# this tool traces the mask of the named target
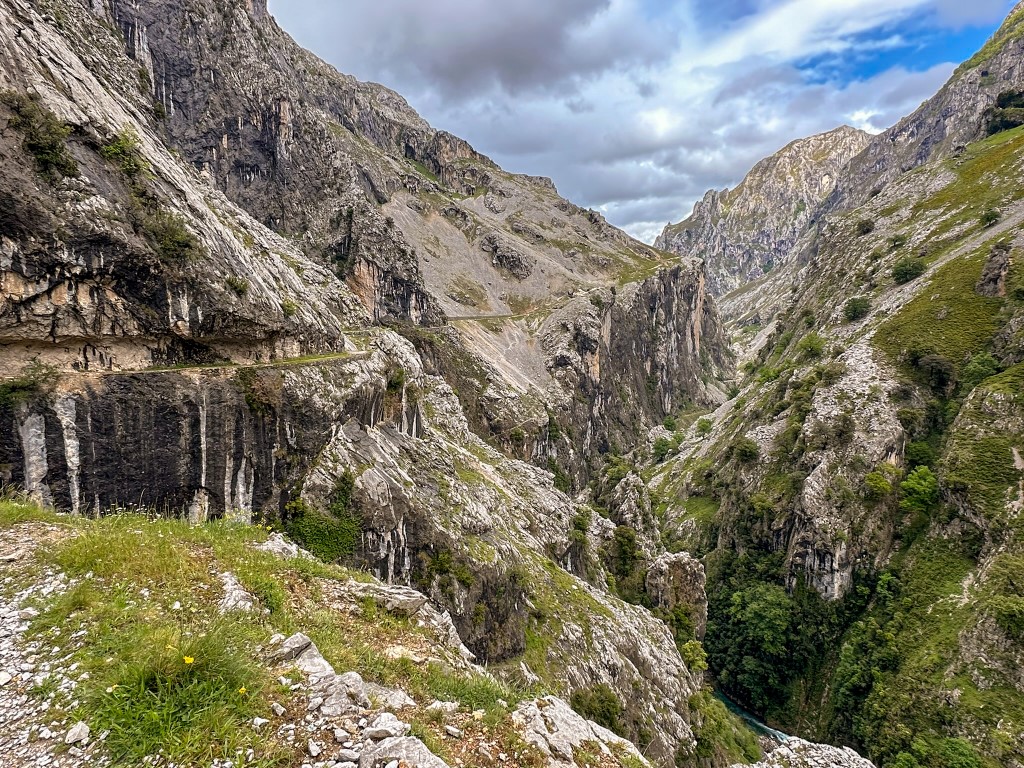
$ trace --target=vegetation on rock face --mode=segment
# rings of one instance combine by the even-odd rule
[[[42,363],[37,360],[25,367],[20,374],[8,379],[0,379],[0,412],[8,410],[21,403],[27,402],[52,390],[59,378],[59,372],[55,369]]]
[[[908,258],[902,260],[895,264],[892,270],[892,275],[895,282],[901,285],[909,282],[921,276],[926,270],[926,266],[922,260],[915,258]]]
[[[0,91],[0,102],[12,111],[11,126],[23,134],[23,147],[34,159],[38,172],[51,181],[56,181],[63,177],[79,177],[78,165],[68,150],[66,142],[72,130],[38,102],[37,98],[10,90]]]
[[[289,502],[286,508],[286,525],[289,535],[302,546],[325,562],[338,562],[351,556],[355,551],[362,529],[362,522],[354,506],[355,476],[350,470],[346,468],[338,478],[330,496],[327,509],[323,512],[317,511],[301,499]]]
[[[855,297],[848,300],[844,306],[844,317],[847,322],[855,322],[864,318],[869,314],[871,307],[871,300],[866,297]]]
[[[100,155],[116,164],[119,168],[129,179],[133,179],[148,172],[149,166],[140,152],[140,141],[137,133],[131,128],[127,128],[120,133],[112,140],[100,148]]]
[[[605,684],[599,684],[588,688],[578,690],[572,694],[570,703],[573,709],[585,717],[620,735],[624,735],[620,720],[623,709],[620,701],[612,689]]]

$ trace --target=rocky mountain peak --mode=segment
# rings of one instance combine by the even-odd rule
[[[827,202],[824,212],[846,209],[862,204],[900,175],[933,160],[959,153],[965,146],[986,136],[1001,96],[1024,93],[1024,4],[1018,4],[988,42],[970,59],[962,64],[938,93],[893,127],[873,138],[863,153],[852,161],[850,168]]]
[[[769,272],[784,262],[800,235],[811,221],[814,210],[833,190],[840,171],[870,140],[869,134],[848,126],[843,126],[828,132],[792,142],[774,155],[759,162],[738,186],[731,190],[708,192],[689,218],[678,224],[668,226],[656,242],[657,247],[676,253],[706,259],[709,283],[712,294],[722,295]]]

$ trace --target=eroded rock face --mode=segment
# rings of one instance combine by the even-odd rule
[[[731,367],[732,359],[714,303],[707,293],[702,264],[686,261],[680,266],[659,272],[644,281],[579,297],[551,316],[541,333],[549,374],[559,386],[567,417],[560,419],[575,438],[565,446],[573,452],[566,463],[577,474],[585,478],[611,446],[633,445],[636,434],[660,422],[686,402],[713,404],[726,399],[718,383],[721,375]]]
[[[144,113],[149,98],[139,91],[137,69],[126,57],[109,53],[122,43],[105,24],[74,3],[66,9],[82,34],[65,38],[28,3],[13,2],[0,9],[0,28],[5,29],[5,53],[0,69],[0,88],[36,93],[39,105],[77,128],[68,148],[80,171],[79,177],[48,179],[36,173],[22,145],[22,134],[12,124],[15,107],[0,106],[0,198],[5,224],[0,242],[0,336],[11,371],[31,359],[82,370],[113,370],[218,360],[252,361],[344,349],[344,328],[365,324],[366,314],[350,291],[325,268],[309,260],[295,245],[273,234],[231,204],[171,154]],[[119,136],[134,136],[129,154],[146,167],[147,173],[127,172],[97,151]],[[62,63],[52,71],[39,64],[43,59]]]
[[[679,224],[667,227],[655,243],[657,247],[686,256],[707,260],[710,293],[721,296],[783,265],[791,256],[791,251],[814,217],[815,209],[830,195],[845,165],[866,146],[871,137],[865,132],[845,126],[833,131],[794,142],[776,154],[758,163],[742,183],[732,190],[710,191],[695,207],[691,216]]]
[[[670,554],[666,553],[655,559],[651,564],[646,577],[646,585],[647,593],[656,607],[664,610],[670,613],[680,608],[684,610],[693,623],[695,635],[699,639],[703,638],[707,624],[708,603],[705,590],[706,578],[703,565],[687,553]]]
[[[596,747],[601,753],[610,757],[614,749],[626,754],[643,765],[649,765],[647,760],[634,745],[601,726],[580,716],[566,702],[551,696],[539,700],[523,702],[512,716],[514,721],[523,731],[526,742],[538,748],[547,759],[547,765],[553,767],[575,765],[585,761],[581,754],[579,761],[577,753],[582,750],[592,750]]]

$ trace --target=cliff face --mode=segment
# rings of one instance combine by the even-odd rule
[[[721,400],[717,379],[730,365],[723,332],[698,263],[672,261],[558,196],[549,180],[508,175],[459,139],[430,129],[397,94],[338,74],[293,44],[258,3],[6,1],[0,4],[0,287],[0,481],[23,488],[41,502],[81,515],[138,507],[205,520],[271,521],[331,559],[343,558],[391,582],[416,585],[449,614],[469,647],[505,678],[565,694],[610,695],[622,705],[621,726],[661,763],[695,752],[703,729],[722,729],[721,708],[701,696],[700,657],[679,655],[686,639],[644,608],[627,604],[609,586],[600,556],[615,527],[564,492],[601,469],[600,451],[624,450],[636,434],[691,403]],[[701,572],[693,563],[663,575],[673,607],[701,604]],[[713,748],[719,765],[731,753]]]
[[[124,2],[109,0],[101,13],[123,31],[132,60],[138,65],[157,128],[186,159],[228,197],[273,230],[297,239],[307,253],[320,258],[346,279],[374,317],[392,316],[434,326],[441,310],[451,316],[521,314],[579,287],[605,284],[632,270],[648,267],[662,257],[607,224],[598,214],[582,210],[559,197],[550,180],[507,174],[459,138],[431,128],[396,92],[339,73],[298,46],[267,14],[240,3],[212,4],[199,0]]]
[[[1024,727],[1017,713],[1024,691],[1012,669],[1022,653],[1020,625],[1011,618],[1024,596],[1006,577],[1019,563],[1023,433],[1020,421],[1023,297],[1021,268],[1023,128],[990,119],[1021,90],[1020,6],[981,53],[958,70],[943,90],[893,130],[877,138],[836,177],[836,191],[812,213],[816,226],[802,234],[779,267],[722,299],[745,361],[738,396],[666,444],[663,432],[632,480],[634,499],[664,500],[662,533],[672,546],[701,556],[708,575],[707,644],[713,672],[724,689],[787,731],[856,747],[877,763],[953,765],[956,754],[1015,766],[1024,760],[1018,736]],[[787,653],[751,663],[776,639]]]
[[[798,240],[815,216],[815,210],[833,191],[840,173],[849,161],[863,150],[870,140],[870,134],[845,126],[833,131],[793,142],[776,154],[758,163],[735,190],[709,191],[687,220],[666,228],[656,242],[657,247],[682,255],[705,259],[708,266],[708,280],[713,295],[721,296],[786,264]]]

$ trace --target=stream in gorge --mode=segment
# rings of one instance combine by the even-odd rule
[[[759,736],[767,736],[776,740],[780,743],[784,743],[791,738],[789,735],[768,726],[751,713],[744,709],[721,692],[716,690],[714,695],[723,702],[729,711],[743,719]]]

